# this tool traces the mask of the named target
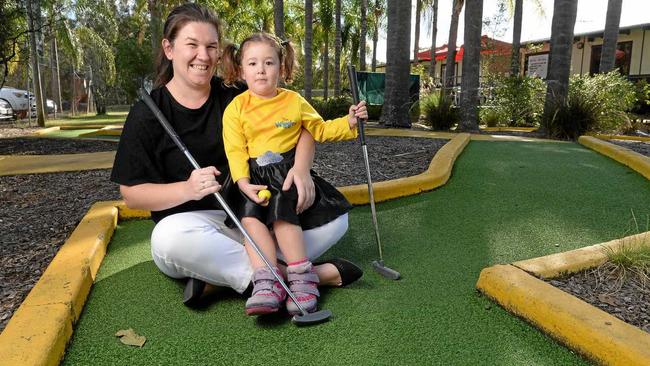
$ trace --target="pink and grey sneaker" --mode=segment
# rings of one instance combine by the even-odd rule
[[[251,296],[246,302],[245,311],[248,316],[268,314],[279,311],[280,306],[286,297],[286,292],[268,268],[263,267],[255,270],[253,274],[253,283],[254,285]],[[275,268],[276,273],[280,272]]]
[[[308,312],[314,312],[317,308],[317,297],[320,295],[317,287],[319,283],[319,278],[315,271],[311,262],[306,259],[298,262],[288,263],[287,270],[287,276],[290,289],[296,297],[301,307]],[[289,296],[286,302],[287,312],[292,315],[297,315],[302,314],[300,310]]]

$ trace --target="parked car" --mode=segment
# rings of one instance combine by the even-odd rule
[[[0,99],[4,100],[9,103],[14,112],[18,118],[23,118],[27,116],[27,113],[30,108],[30,105],[27,91],[14,88],[10,87],[4,87],[0,89]]]
[[[48,114],[52,114],[58,112],[58,108],[56,103],[52,100],[50,99],[46,99],[46,113]]]
[[[4,99],[0,99],[0,121],[8,120],[12,120],[16,117],[10,103]]]

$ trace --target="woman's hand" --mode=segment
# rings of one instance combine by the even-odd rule
[[[256,203],[262,205],[267,201],[265,199],[258,196],[258,192],[262,190],[267,189],[267,185],[257,185],[251,184],[248,178],[242,178],[237,181],[237,184],[241,192],[242,192],[251,200]]]
[[[186,182],[186,188],[188,196],[193,200],[199,200],[208,195],[218,192],[222,186],[217,182],[216,177],[221,174],[214,166],[209,166],[209,167],[193,170],[190,176]]]
[[[361,101],[359,104],[350,106],[349,110],[348,121],[351,129],[355,127],[358,123],[358,119],[364,119],[364,120],[368,118],[368,114],[366,105],[366,101]]]
[[[292,183],[296,185],[298,195],[298,199],[296,209],[296,213],[300,214],[307,209],[314,203],[315,197],[315,187],[311,176],[309,170],[306,171],[294,165],[288,172],[287,176],[284,181],[282,189],[284,191],[288,191],[291,187]]]

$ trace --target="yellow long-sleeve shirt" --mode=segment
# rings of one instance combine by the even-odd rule
[[[347,116],[328,121],[324,121],[314,108],[299,94],[290,90],[278,88],[278,95],[268,99],[259,98],[247,91],[235,97],[225,110],[223,118],[223,134],[225,150],[228,159],[231,175],[234,182],[242,178],[250,176],[248,160],[262,155],[267,151],[282,153],[289,151],[297,145],[302,128],[306,129],[319,142],[346,140],[356,138],[358,134],[357,128],[350,129]]]

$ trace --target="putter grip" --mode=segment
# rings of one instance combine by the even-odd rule
[[[349,81],[350,83],[350,87],[353,99],[353,103],[356,105],[360,102],[359,97],[357,76],[355,67],[352,65],[348,65],[347,68]],[[361,119],[358,119],[359,138],[362,145],[366,145],[364,128],[365,120]]]

